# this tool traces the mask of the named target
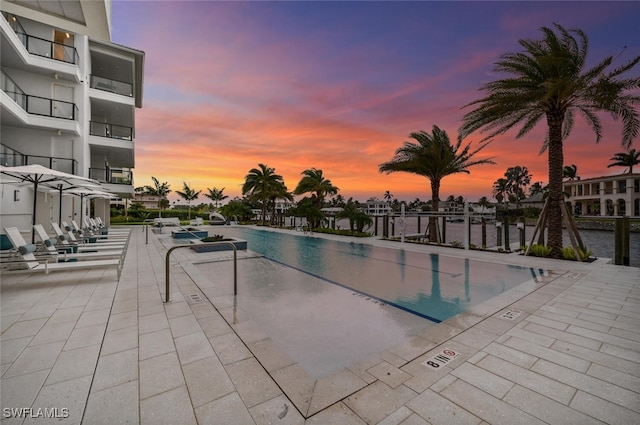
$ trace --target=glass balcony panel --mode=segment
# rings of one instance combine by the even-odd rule
[[[38,97],[33,96],[29,96],[27,106],[27,112],[33,114],[48,116],[51,116],[51,100],[49,99]]]
[[[52,103],[53,108],[52,111],[52,116],[57,118],[74,119],[75,115],[74,114],[74,109],[75,105],[72,103],[57,100],[53,100]]]
[[[95,88],[96,89],[113,93],[130,97],[133,96],[133,85],[129,83],[119,81],[110,79],[103,77],[92,75],[90,83],[91,88]]]

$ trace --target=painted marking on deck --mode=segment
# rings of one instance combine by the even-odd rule
[[[445,365],[460,355],[461,353],[455,351],[450,349],[443,349],[442,351],[424,362],[422,364],[432,369],[436,370]]]
[[[575,272],[568,272],[564,277],[572,279],[576,279],[581,276],[581,273]]]
[[[514,320],[522,314],[522,311],[512,310],[507,310],[507,311],[503,313],[500,317],[504,319],[510,320]]]
[[[188,294],[186,298],[187,303],[190,304],[200,303],[204,301],[203,300],[200,296],[199,294]]]

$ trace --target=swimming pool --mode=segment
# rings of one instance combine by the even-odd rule
[[[271,260],[355,292],[354,294],[374,299],[383,305],[388,304],[436,323],[441,322],[544,273],[543,270],[505,264],[498,264],[443,255],[414,252],[402,249],[383,248],[361,243],[344,242],[314,237],[247,228],[224,228],[224,234],[248,240],[249,249],[262,255]]]

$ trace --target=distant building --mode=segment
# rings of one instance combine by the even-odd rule
[[[571,209],[575,215],[606,216],[621,216],[640,217],[640,173],[598,177],[564,182],[563,189],[568,196],[566,201],[571,204]]]
[[[377,200],[378,199],[369,199],[363,204],[365,213],[370,216],[383,216],[392,213],[392,209],[389,202]]]

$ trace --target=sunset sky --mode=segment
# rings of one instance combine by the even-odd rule
[[[245,175],[260,162],[274,168],[293,191],[303,170],[314,167],[322,170],[344,197],[363,201],[372,196],[381,198],[388,189],[398,200],[430,199],[429,180],[405,173],[380,174],[377,165],[390,159],[412,131],[431,130],[434,124],[446,130],[454,141],[465,111],[462,106],[482,96],[480,86],[499,77],[491,71],[494,63],[503,53],[521,51],[518,39],[541,38],[540,27],[558,23],[568,28],[578,27],[589,35],[591,64],[614,54],[618,66],[640,54],[640,2],[278,2],[112,1],[113,42],[145,51],[144,107],[136,112],[136,149],[135,186],[152,185],[151,175],[181,191],[184,181],[197,190],[223,186],[228,197],[240,196]],[[495,156],[496,165],[472,166],[471,173],[446,177],[442,182],[441,198],[461,195],[471,201],[491,194],[492,185],[510,166],[527,166],[535,181],[547,181],[546,153],[539,156],[546,128],[544,122],[524,139],[515,140],[516,130],[496,139],[480,156]],[[621,124],[602,114],[604,139],[596,145],[594,133],[579,119],[565,146],[565,164],[576,164],[581,178],[620,173],[623,169],[606,167],[614,153],[621,152]],[[464,141],[476,144],[482,135],[476,133]],[[203,195],[195,203],[209,201]]]

